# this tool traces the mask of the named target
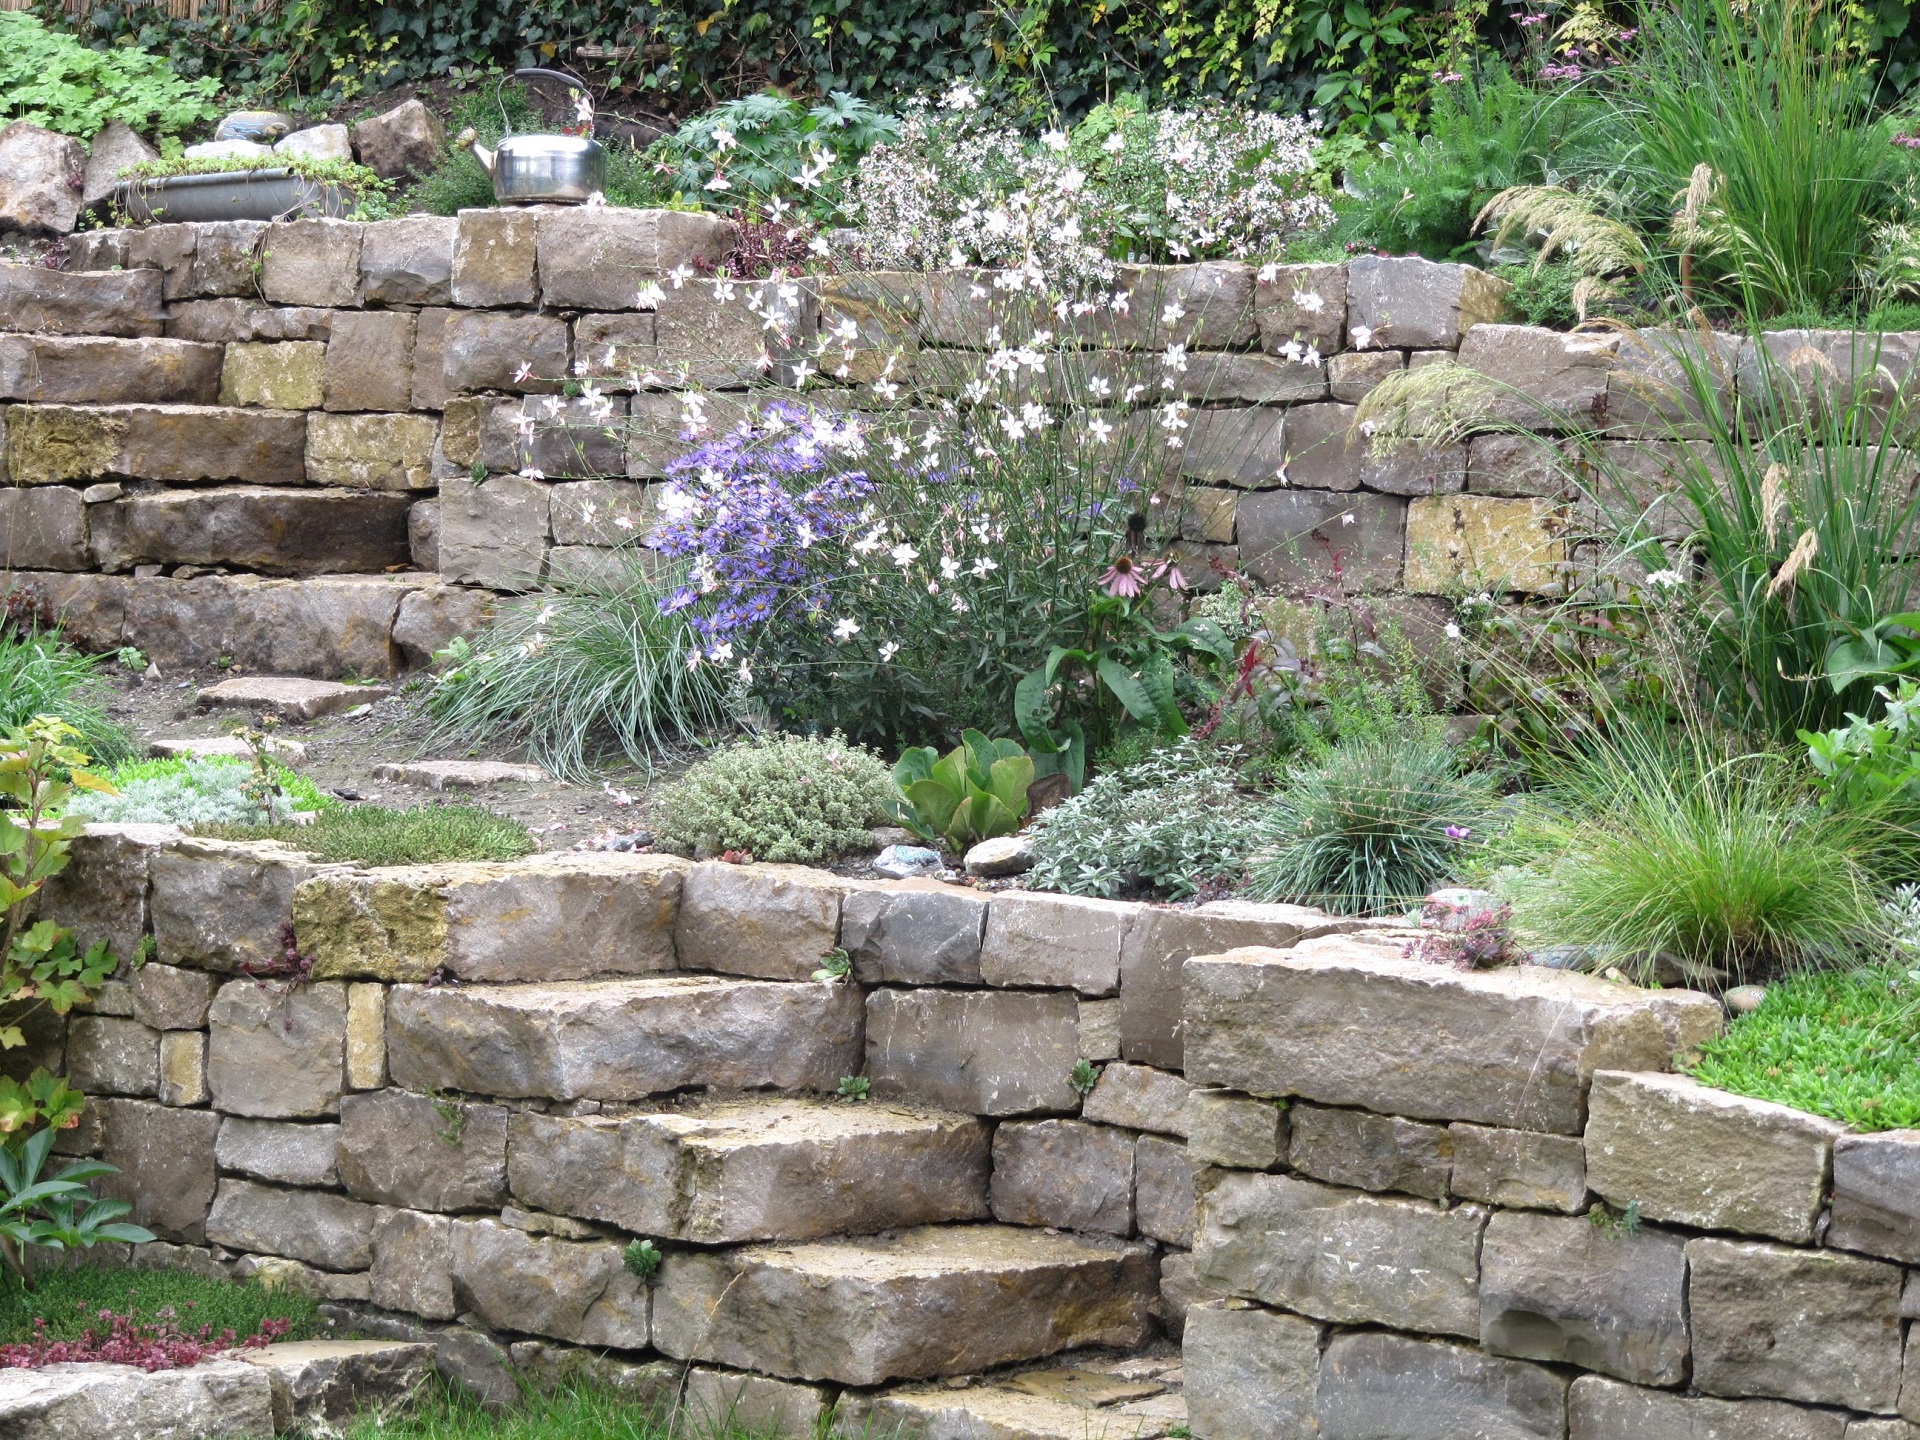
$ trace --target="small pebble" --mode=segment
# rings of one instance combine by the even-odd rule
[[[1723,993],[1723,1003],[1730,1012],[1737,1015],[1749,1014],[1758,1009],[1766,995],[1766,986],[1749,984],[1734,987]]]

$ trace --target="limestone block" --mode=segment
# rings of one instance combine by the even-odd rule
[[[1283,489],[1244,495],[1236,510],[1243,566],[1262,582],[1293,592],[1333,583],[1336,567],[1349,590],[1379,591],[1400,589],[1408,501],[1369,493],[1341,495],[1319,490]]]
[[[846,882],[818,870],[796,865],[736,865],[713,861],[692,866],[683,882],[675,942],[682,968],[787,980],[806,980],[839,941],[841,896],[850,888]]]
[[[1459,364],[1495,381],[1502,388],[1486,401],[1486,414],[1535,429],[1590,428],[1608,419],[1607,395],[1613,369],[1623,341],[1617,333],[1566,333],[1528,325],[1480,324],[1460,342]]]
[[[757,382],[769,368],[767,362],[786,358],[817,332],[817,318],[812,289],[793,281],[751,282],[696,280],[668,288],[657,302],[655,314],[655,368],[679,386],[739,390]]]
[[[204,1028],[217,981],[205,972],[149,962],[133,972],[131,981],[134,1016],[143,1024],[161,1030],[190,1030]]]
[[[76,232],[68,237],[66,262],[60,268],[69,272],[123,270],[127,267],[127,250],[130,231],[117,228]],[[119,122],[110,122],[110,128]]]
[[[171,1106],[194,1106],[206,1104],[210,1097],[207,1079],[207,1036],[203,1031],[164,1031],[160,1039],[157,1096],[161,1103]]]
[[[387,1210],[376,1220],[371,1237],[373,1260],[369,1277],[371,1302],[383,1308],[417,1315],[430,1320],[451,1320],[459,1311],[452,1280],[452,1219],[408,1210]]]
[[[1141,1135],[1135,1143],[1135,1199],[1136,1225],[1141,1235],[1169,1245],[1188,1247],[1194,1243],[1196,1219],[1194,1168],[1185,1143],[1154,1135]]]
[[[275,1433],[270,1377],[264,1372],[240,1359],[213,1359],[185,1368],[148,1372],[133,1366],[102,1363],[72,1364],[38,1370],[14,1369],[0,1370],[0,1429],[13,1440],[68,1440],[72,1437],[175,1436],[215,1435],[265,1440]]]
[[[1358,404],[1382,379],[1406,367],[1405,355],[1398,350],[1373,350],[1342,353],[1331,357],[1327,362],[1331,399],[1347,404]]]
[[[1452,1192],[1460,1197],[1509,1207],[1577,1213],[1586,1203],[1586,1170],[1584,1144],[1579,1138],[1455,1123],[1449,1127],[1453,1142]]]
[[[420,1210],[447,1211],[496,1208],[506,1199],[507,1111],[499,1106],[436,1098],[391,1089],[344,1096],[340,1102],[339,1176],[344,1187],[355,1198]]]
[[[1322,1327],[1302,1319],[1234,1302],[1208,1301],[1188,1309],[1182,1344],[1183,1389],[1194,1433],[1215,1440],[1317,1440],[1316,1395]]]
[[[226,347],[218,400],[221,405],[253,406],[282,410],[318,409],[324,396],[325,345],[310,341],[291,341],[278,343],[233,344]]]
[[[1268,1100],[1231,1091],[1193,1089],[1188,1098],[1185,1119],[1189,1148],[1194,1164],[1247,1169],[1269,1169],[1278,1165],[1286,1154],[1290,1140],[1289,1112],[1284,1106]]]
[[[1701,1237],[1687,1243],[1688,1305],[1693,1341],[1693,1381],[1698,1390],[1726,1396],[1766,1396],[1889,1414],[1897,1408],[1901,1375],[1900,1268],[1833,1251],[1792,1249],[1770,1244]]]
[[[1569,973],[1528,966],[1471,975],[1401,958],[1393,947],[1337,936],[1305,941],[1290,952],[1243,950],[1189,961],[1185,969],[1188,1078],[1200,1083],[1436,1120],[1457,1119],[1576,1135],[1584,1126],[1588,1080],[1597,1069],[1658,1069],[1720,1027],[1718,1003],[1686,991],[1640,991]]]
[[[1291,1135],[1288,1159],[1292,1169],[1326,1182],[1373,1191],[1394,1191],[1442,1201],[1448,1196],[1453,1143],[1445,1126],[1358,1111],[1299,1104],[1290,1107]]]
[[[1827,1245],[1920,1264],[1920,1130],[1901,1130],[1868,1135],[1842,1134],[1834,1140],[1832,1218],[1824,1241]]]
[[[540,211],[537,250],[542,298],[547,305],[598,311],[645,309],[638,296],[642,285],[680,267],[692,268],[697,260],[716,265],[735,244],[736,231],[732,222],[704,213],[618,208],[554,207]]]
[[[353,1340],[308,1340],[273,1344],[241,1354],[245,1362],[266,1371],[272,1383],[275,1429],[283,1434],[299,1426],[345,1425],[367,1409],[391,1411],[403,1407],[424,1383],[434,1367],[433,1348],[423,1343]]]
[[[1077,1003],[1079,1035],[1079,1058],[1097,1064],[1118,1060],[1120,1053],[1120,1001],[1116,998],[1100,1000],[1079,999]]]
[[[1368,490],[1412,497],[1429,497],[1459,493],[1465,488],[1468,468],[1468,447],[1464,444],[1426,446],[1410,443],[1381,447],[1369,442],[1357,442],[1361,484]]]
[[[548,479],[625,475],[626,397],[563,400],[553,396],[496,402],[488,407],[482,439],[481,460],[493,472],[539,471]]]
[[[695,1366],[688,1371],[683,1406],[697,1427],[709,1427],[720,1433],[736,1427],[775,1440],[814,1440],[830,1410],[827,1392],[819,1388],[740,1373]]]
[[[76,943],[84,949],[104,940],[116,956],[131,960],[150,925],[149,898],[149,865],[152,854],[181,838],[183,832],[171,825],[93,823],[71,843],[67,868],[46,882],[41,893],[42,914],[75,931]]]
[[[12,407],[7,416],[8,468],[15,483],[28,485],[92,481],[107,476],[174,482],[241,479],[267,485],[303,485],[306,416],[300,412],[178,405],[127,405],[92,407]]]
[[[208,1070],[215,1108],[225,1113],[272,1119],[313,1118],[338,1114],[341,1093],[346,1014],[345,986],[330,981],[296,988],[242,979],[223,984],[211,1007]]]
[[[1634,1202],[1644,1218],[1775,1237],[1794,1244],[1812,1240],[1831,1169],[1834,1140],[1844,1131],[1838,1124],[1782,1105],[1732,1095],[1681,1076],[1608,1073],[1594,1076],[1592,1114],[1586,1133],[1587,1185],[1619,1207]]]
[[[456,1222],[449,1231],[454,1293],[490,1326],[585,1344],[631,1350],[645,1349],[649,1339],[649,1293],[646,1284],[626,1271],[619,1246],[609,1243],[580,1243],[532,1236],[490,1220]]]
[[[411,404],[414,410],[443,411],[451,398],[446,384],[445,363],[445,330],[451,311],[443,308],[427,308],[417,312],[414,341]]]
[[[179,339],[74,338],[23,334],[0,334],[0,400],[71,404],[150,402],[213,404],[218,399],[224,355],[222,348]]]
[[[1576,1377],[1570,1391],[1571,1440],[1617,1440],[1630,1436],[1658,1440],[1799,1440],[1844,1440],[1858,1440],[1844,1415],[1768,1400],[1730,1400],[1685,1396],[1634,1387],[1595,1375]]]
[[[494,389],[528,393],[552,393],[559,390],[568,372],[570,349],[566,322],[552,315],[499,312],[455,311],[446,318],[442,337],[444,382],[448,392]]]
[[[1125,298],[1125,306],[1071,320],[1065,327],[1081,337],[1095,337],[1115,347],[1160,350],[1178,342],[1194,349],[1238,349],[1252,344],[1258,336],[1255,320],[1255,271],[1250,265],[1232,261],[1210,261],[1193,264],[1122,266],[1115,279],[1114,293]]]
[[[33,265],[0,266],[0,312],[7,316],[10,330],[46,334],[115,337],[157,336],[162,333],[164,321],[162,276],[157,271],[139,270],[70,273]]]
[[[1456,1440],[1470,1435],[1485,1440],[1556,1440],[1566,1432],[1568,1380],[1565,1376],[1537,1365],[1491,1357],[1462,1347],[1379,1332],[1338,1334],[1323,1353],[1317,1395],[1320,1440]]]
[[[1113,995],[1119,990],[1121,951],[1136,908],[1120,902],[1038,892],[1008,891],[994,895],[989,907],[980,960],[982,977],[988,985],[1070,988],[1091,996]]]
[[[556,544],[610,546],[631,545],[643,540],[652,530],[655,518],[646,487],[623,480],[592,479],[556,486],[552,492],[550,519]],[[624,457],[616,458],[616,473],[624,473]]]
[[[1455,349],[1476,324],[1503,320],[1510,284],[1468,265],[1436,263],[1415,257],[1358,256],[1348,263],[1348,334],[1355,350],[1376,347]]]
[[[1509,499],[1461,494],[1412,500],[1406,517],[1406,589],[1415,594],[1453,594],[1462,587],[1536,593],[1548,591],[1561,582],[1568,549],[1560,534],[1563,524],[1561,507],[1546,499]]]
[[[216,1136],[221,1119],[210,1111],[184,1109],[132,1099],[109,1099],[96,1102],[102,1117],[102,1158],[119,1172],[90,1182],[97,1195],[128,1201],[133,1207],[125,1219],[146,1227],[165,1240],[198,1245],[207,1238],[206,1225],[216,1186]]]
[[[256,300],[235,297],[180,302],[168,308],[165,326],[168,337],[187,341],[220,344],[308,340],[324,342],[330,329],[332,310],[309,307],[272,307]]]
[[[1223,1291],[1333,1322],[1391,1324],[1397,1328],[1478,1338],[1480,1326],[1478,1290],[1479,1247],[1488,1212],[1471,1204],[1444,1211],[1419,1201],[1375,1196],[1284,1176],[1211,1170],[1198,1177],[1198,1221],[1194,1246],[1196,1279]]]
[[[214,1153],[220,1170],[288,1185],[333,1187],[339,1184],[335,1158],[341,1129],[337,1124],[301,1124],[226,1116],[221,1119]]]
[[[1327,399],[1328,389],[1325,368],[1317,359],[1292,360],[1241,352],[1202,351],[1183,357],[1181,369],[1170,366],[1159,356],[1130,355],[1126,373],[1134,374],[1162,399],[1177,397],[1195,404],[1266,406],[1305,403]],[[1071,371],[1081,369],[1077,361],[1065,361],[1057,367]],[[1075,389],[1071,380],[1065,388],[1069,397]],[[1114,394],[1124,393],[1124,385],[1115,384]]]
[[[1121,1037],[1123,1058],[1134,1063],[1179,1070],[1183,1063],[1181,1016],[1182,965],[1193,954],[1215,954],[1247,945],[1291,946],[1309,935],[1336,933],[1352,926],[1352,921],[1335,919],[1305,907],[1230,901],[1205,903],[1191,910],[1139,907],[1125,937],[1121,962]]]
[[[453,304],[465,307],[486,307],[534,304],[536,300],[536,234],[540,216],[532,210],[502,207],[462,210],[457,217],[452,265],[451,293]]]
[[[348,986],[348,1010],[345,1049],[346,1085],[349,1090],[378,1089],[386,1084],[385,1005],[385,987],[377,984],[353,984]]]
[[[1318,431],[1337,406],[1303,405],[1286,410],[1229,408],[1222,410],[1201,409],[1187,417],[1187,429],[1178,436],[1184,444],[1165,455],[1166,466],[1188,482],[1256,489],[1281,485],[1291,474],[1287,449],[1290,442],[1313,456],[1309,464],[1323,467],[1320,471],[1302,471],[1329,488],[1344,472],[1343,452],[1337,441],[1325,446],[1318,444]],[[1132,417],[1129,427],[1139,445],[1152,447],[1148,455],[1164,448],[1167,435],[1159,419],[1142,413]],[[1351,489],[1357,482],[1357,471],[1337,488]]]
[[[980,956],[988,909],[986,898],[960,888],[929,881],[907,881],[848,890],[841,901],[840,942],[852,961],[856,979],[867,985],[886,983],[980,985]]]
[[[1492,1353],[1574,1365],[1646,1385],[1678,1385],[1687,1378],[1686,1238],[1646,1226],[1633,1231],[1605,1229],[1586,1219],[1501,1211],[1490,1220],[1481,1251],[1481,1340]]]
[[[574,328],[574,343],[585,368],[582,373],[607,390],[635,390],[650,382],[646,377],[657,377],[658,358],[654,312],[648,311],[611,314],[588,314],[577,317]]]
[[[1072,994],[1023,992],[903,991],[877,990],[867,1000],[867,1073],[876,1098],[918,1098],[936,1105],[982,1115],[1015,1115],[1037,1111],[1073,1111],[1080,1101],[1069,1080],[1078,1057],[1076,1005]]]
[[[1088,1096],[1082,1111],[1089,1121],[1185,1137],[1188,1133],[1186,1107],[1192,1088],[1180,1075],[1132,1064],[1112,1064],[1103,1068],[1093,1091]]]
[[[1270,280],[1265,269],[1257,274],[1254,295],[1254,312],[1262,348],[1273,352],[1289,342],[1315,346],[1323,354],[1331,354],[1345,345],[1348,294],[1347,267],[1339,262],[1275,266]]]
[[[159,1082],[159,1032],[130,1019],[101,1016],[77,1016],[69,1022],[67,1049],[70,1083],[84,1092],[136,1096],[154,1096]]]
[[[364,227],[360,259],[364,298],[366,304],[444,306],[451,303],[454,240],[458,222],[454,218],[431,215],[410,215],[403,218],[370,223]]]
[[[327,347],[324,379],[325,408],[330,411],[407,411],[412,401],[415,315],[402,311],[345,311],[335,314]]]
[[[1715,335],[1709,340],[1691,328],[1679,331],[1646,329],[1623,335],[1607,390],[1608,433],[1636,439],[1707,438],[1704,402],[1710,400],[1722,413],[1731,400],[1742,351],[1747,343],[1743,338]]]
[[[440,161],[446,144],[445,126],[436,114],[417,98],[410,98],[392,109],[352,125],[350,141],[359,161],[387,180],[413,175],[424,175]]]
[[[436,1088],[500,1097],[631,1100],[693,1086],[834,1090],[842,1077],[859,1071],[862,1002],[856,989],[846,986],[792,985],[691,975],[583,983],[443,988],[396,986],[389,995],[387,1019],[389,1061],[395,1085],[421,1093]]]
[[[475,635],[489,623],[494,610],[494,598],[490,591],[438,585],[409,592],[402,600],[392,628],[392,643],[400,650],[406,667],[415,668],[431,664],[435,653],[445,648],[453,637]],[[438,502],[433,512],[437,522]],[[435,546],[437,552],[437,523]]]
[[[87,150],[78,140],[21,119],[0,128],[0,230],[56,239],[73,231],[79,215],[87,157]]]
[[[1134,1216],[1134,1147],[1132,1137],[1119,1130],[1072,1120],[1002,1123],[994,1133],[991,1197],[994,1218],[1004,1223],[1126,1236],[1132,1233]]]
[[[363,227],[357,223],[330,219],[305,219],[270,226],[261,249],[260,294],[273,304],[316,306],[353,306],[360,302],[359,262]]]
[[[234,565],[266,573],[299,575],[335,572],[378,572],[406,562],[406,496],[367,491],[290,489],[268,486],[228,486],[137,493],[92,509],[93,549],[103,568],[124,569],[138,563]]]
[[[517,1115],[510,1131],[508,1176],[515,1198],[548,1212],[607,1222],[633,1232],[707,1244],[816,1237],[985,1217],[989,1135],[972,1117],[879,1104],[851,1107],[826,1100],[778,1099],[708,1102],[687,1108],[618,1118]]]
[[[251,220],[195,224],[164,225],[138,228],[129,233],[127,264],[138,266],[158,266],[164,274],[164,295],[169,302],[190,297],[243,297],[250,300],[258,299],[261,246],[270,226]]]
[[[439,573],[448,581],[511,590],[532,588],[543,572],[548,541],[550,487],[543,482],[514,475],[492,477],[484,484],[451,483],[440,495]]]
[[[216,1244],[243,1251],[286,1256],[331,1271],[362,1271],[372,1264],[371,1240],[375,1223],[389,1211],[323,1191],[282,1189],[233,1178],[221,1178],[207,1226],[207,1237]]]
[[[66,487],[46,487],[0,491],[0,554],[8,568],[77,571],[92,567],[87,538],[87,514],[79,491]]]
[[[752,1247],[723,1253],[675,1252],[667,1256],[655,1294],[654,1345],[676,1359],[702,1360],[787,1378],[870,1386],[884,1380],[972,1372],[1083,1345],[1131,1346],[1145,1336],[1154,1285],[1154,1259],[1146,1246],[994,1225],[916,1228],[873,1238]]]
[[[430,416],[408,414],[315,414],[308,418],[306,464],[308,479],[316,485],[375,490],[422,490],[435,488],[431,462],[438,429]]]
[[[675,968],[674,925],[687,864],[671,856],[565,853],[508,862],[470,862],[331,873],[300,889],[294,897],[294,928],[303,951],[313,956],[315,977],[423,981],[441,969],[465,981],[571,980],[610,974],[642,974]]]

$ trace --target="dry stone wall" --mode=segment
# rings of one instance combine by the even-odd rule
[[[1265,271],[1227,262],[1123,271],[1126,311],[1054,318],[971,273],[859,274],[770,287],[699,278],[733,243],[729,223],[699,214],[538,206],[372,222],[170,224],[73,236],[65,270],[0,265],[0,529],[13,582],[41,590],[91,644],[137,643],[170,665],[202,665],[229,654],[244,668],[326,676],[385,674],[421,663],[451,635],[480,626],[498,597],[564,575],[597,575],[652,522],[651,488],[687,444],[680,388],[706,391],[705,424],[725,429],[744,416],[765,366],[829,340],[809,389],[820,404],[876,408],[897,381],[954,395],[980,374],[981,348],[1049,327],[1087,348],[1046,372],[1061,397],[1097,378],[1118,408],[1179,398],[1195,406],[1160,488],[1198,579],[1215,557],[1281,589],[1367,592],[1418,641],[1444,623],[1440,596],[1480,587],[1523,594],[1557,588],[1578,556],[1568,495],[1510,436],[1382,457],[1348,441],[1355,406],[1385,374],[1455,356],[1553,407],[1548,417],[1513,402],[1527,423],[1602,425],[1658,494],[1669,466],[1666,391],[1677,374],[1670,348],[1614,336],[1572,336],[1504,323],[1504,283],[1470,267],[1383,256]],[[1846,339],[1797,331],[1777,337],[1783,354]],[[796,333],[784,351],[763,322],[772,307]]]
[[[1148,906],[633,855],[559,854],[510,863],[373,869],[319,864],[280,845],[196,841],[163,827],[92,827],[47,903],[85,939],[154,937],[154,959],[110,986],[90,1012],[35,1035],[31,1061],[67,1066],[96,1099],[64,1147],[120,1166],[114,1185],[163,1239],[141,1257],[299,1284],[361,1331],[434,1343],[442,1368],[501,1400],[515,1381],[594,1373],[657,1400],[742,1404],[784,1434],[804,1435],[835,1405],[846,1433],[1143,1440],[1187,1423],[1198,1440],[1761,1437],[1914,1440],[1920,1429],[1920,1145],[1911,1133],[1857,1136],[1821,1118],[1703,1088],[1669,1066],[1720,1028],[1716,1001],[1529,967],[1469,974],[1404,958],[1407,931],[1281,905]],[[1136,1347],[1158,1330],[1183,1336],[1186,1417],[1155,1390],[1075,1370],[1108,1404],[1089,1413],[1001,1369],[1088,1347]],[[312,965],[305,979],[272,978],[284,925]],[[650,1282],[623,1262],[636,1237],[665,1253]],[[836,946],[854,966],[845,983],[808,978]],[[847,1076],[869,1081],[867,1101],[834,1099]],[[1085,1095],[1072,1079],[1082,1059],[1099,1077]]]

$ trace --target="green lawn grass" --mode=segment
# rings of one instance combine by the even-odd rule
[[[0,1344],[20,1343],[34,1338],[34,1318],[45,1318],[50,1338],[75,1339],[88,1327],[105,1330],[98,1313],[107,1310],[150,1322],[169,1318],[189,1334],[211,1324],[215,1334],[231,1328],[240,1339],[256,1333],[264,1319],[284,1319],[293,1323],[286,1339],[311,1338],[316,1332],[314,1303],[282,1289],[270,1293],[256,1283],[209,1279],[178,1270],[141,1270],[95,1265],[40,1274],[33,1292],[26,1291],[10,1273],[0,1274]]]
[[[436,1381],[419,1403],[399,1415],[366,1415],[347,1426],[343,1440],[770,1440],[774,1432],[736,1424],[709,1422],[684,1413],[676,1419],[615,1390],[596,1386],[566,1387],[549,1394],[530,1393],[523,1408],[508,1414],[492,1413]],[[890,1432],[872,1435],[872,1440],[895,1440]]]
[[[308,825],[210,827],[200,832],[216,838],[279,840],[333,861],[357,861],[375,866],[516,859],[536,849],[532,837],[520,822],[475,806],[431,805],[399,810],[370,805],[357,805],[321,813]]]
[[[1684,1068],[1704,1083],[1738,1094],[1781,1103],[1838,1120],[1864,1132],[1920,1126],[1920,980],[1903,967],[1871,967],[1849,971],[1805,973],[1770,985],[1762,1005],[1703,1048],[1699,1061]]]

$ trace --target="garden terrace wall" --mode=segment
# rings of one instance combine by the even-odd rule
[[[836,1403],[850,1426],[912,1424],[1016,1404],[995,1372],[1065,1350],[1183,1332],[1186,1402],[1199,1440],[1488,1435],[1597,1440],[1713,1434],[1912,1440],[1920,1421],[1920,1305],[1920,1145],[1911,1134],[1856,1136],[1810,1115],[1705,1089],[1668,1068],[1721,1026],[1717,1002],[1527,966],[1473,975],[1405,958],[1406,930],[1289,907],[1222,902],[1185,909],[648,856],[566,853],[515,862],[371,870],[319,863],[285,846],[198,841],[163,827],[94,826],[47,898],[54,917],[127,952],[151,933],[155,957],[62,1027],[41,1029],[29,1059],[66,1066],[95,1099],[65,1148],[109,1159],[137,1218],[164,1237],[144,1260],[264,1274],[313,1289],[355,1326],[434,1342],[444,1369],[503,1399],[517,1370],[545,1379],[591,1367],[661,1399],[738,1394],[794,1435]],[[301,982],[250,977],[283,958],[285,925],[311,967]],[[1165,1435],[1175,1416],[1113,1412],[1109,1435]],[[666,1252],[651,1287],[621,1264],[634,1236]],[[809,978],[836,946],[853,965],[843,984]],[[870,1082],[866,1103],[830,1099],[849,1075]],[[1099,1071],[1089,1094],[1071,1083],[1080,1059]]]
[[[1671,357],[1614,336],[1572,336],[1503,324],[1505,283],[1467,266],[1375,257],[1266,271],[1226,262],[1122,271],[1127,311],[1037,317],[986,274],[818,276],[783,288],[688,278],[727,251],[732,226],[710,215],[539,206],[375,222],[172,224],[74,235],[63,270],[0,265],[0,470],[8,567],[62,611],[79,639],[103,647],[136,643],[167,665],[203,665],[229,655],[243,668],[332,676],[384,674],[421,663],[450,636],[480,626],[498,596],[566,574],[597,574],[652,521],[651,486],[685,445],[679,385],[714,393],[707,422],[730,427],[767,360],[802,359],[808,334],[833,340],[808,388],[818,404],[877,408],[881,370],[951,392],[976,373],[996,320],[1014,344],[1041,324],[1095,346],[1091,368],[1145,405],[1183,395],[1197,406],[1160,482],[1193,577],[1206,583],[1214,557],[1297,594],[1339,585],[1374,595],[1417,641],[1439,634],[1446,595],[1473,588],[1552,592],[1574,559],[1567,495],[1508,438],[1381,458],[1347,441],[1354,406],[1385,373],[1457,355],[1584,424],[1601,423],[1626,447],[1667,430],[1647,389],[1673,380]],[[1664,485],[1664,449],[1640,444],[1634,455],[1652,490]],[[606,391],[604,420],[558,392],[579,382]],[[785,352],[766,357],[770,308],[797,332]],[[1911,366],[1914,336],[1889,348]],[[1845,352],[1846,336],[1813,337]]]

